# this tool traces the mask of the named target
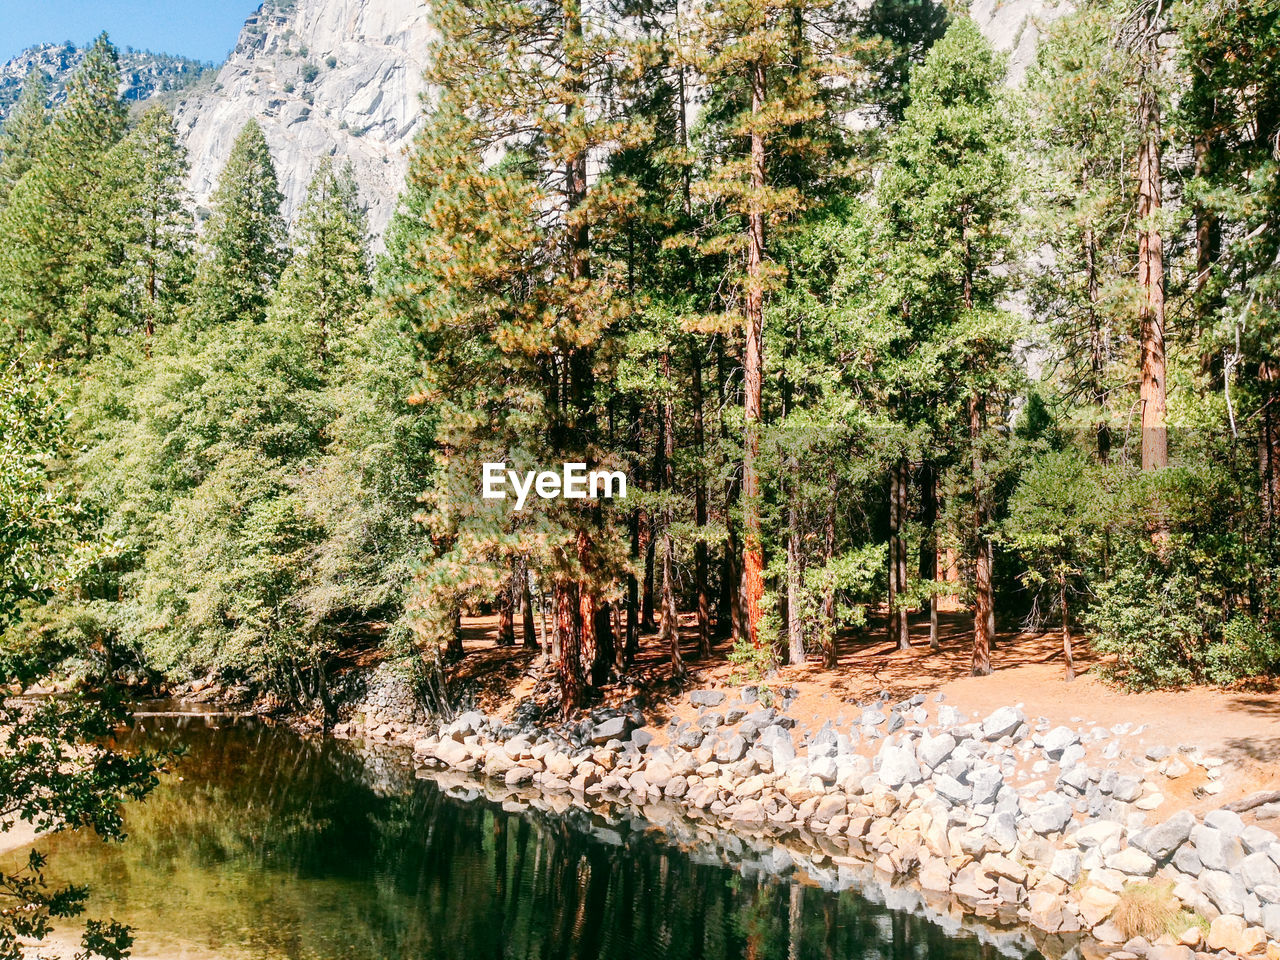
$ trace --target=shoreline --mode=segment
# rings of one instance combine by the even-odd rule
[[[730,701],[731,690],[696,689],[680,699],[693,710],[653,731],[638,710],[595,710],[592,721],[535,727],[471,711],[447,724],[417,726],[362,713],[334,728],[335,736],[412,744],[419,775],[448,770],[492,799],[516,798],[593,811],[613,805],[706,826],[749,842],[768,842],[809,873],[912,896],[948,923],[958,916],[1019,928],[1045,955],[1183,960],[1214,956],[1280,957],[1280,837],[1224,809],[1207,812],[1203,821],[1164,798],[1191,783],[1201,799],[1221,791],[1224,760],[1187,747],[1139,746],[1140,725],[1072,730],[1003,706],[983,717],[965,716],[939,698],[865,705],[852,721],[808,729],[787,715],[787,698],[765,708],[748,688],[745,699]],[[1166,915],[1163,929],[1136,938],[1130,929],[1152,902]]]

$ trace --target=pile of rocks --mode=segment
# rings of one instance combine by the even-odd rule
[[[593,802],[670,803],[748,835],[793,835],[838,857],[869,863],[882,873],[955,898],[975,913],[1015,918],[1052,934],[1088,933],[1116,957],[1192,958],[1198,950],[1280,958],[1280,839],[1225,810],[1211,811],[1201,822],[1185,810],[1157,822],[1161,786],[1198,770],[1202,794],[1221,790],[1222,761],[1191,751],[1153,747],[1131,757],[1121,741],[1142,731],[1129,725],[1081,730],[1030,720],[1017,707],[1003,707],[976,721],[943,703],[918,696],[894,705],[883,700],[864,707],[853,723],[830,722],[806,734],[786,712],[789,698],[764,706],[750,693],[730,704],[723,690],[698,690],[689,696],[696,715],[655,732],[647,729],[638,710],[616,711],[567,728],[521,729],[473,711],[415,740],[418,761],[499,780],[505,785]],[[1157,888],[1186,925],[1144,938],[1126,938],[1124,903]]]

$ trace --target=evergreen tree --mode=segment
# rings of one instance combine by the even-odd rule
[[[117,94],[119,78],[118,53],[104,35],[96,41],[67,85],[66,100],[52,120],[43,157],[16,186],[0,219],[0,311],[19,337],[55,355],[92,356],[99,327],[114,298],[111,282],[120,254],[108,221],[111,174],[106,156],[125,133],[126,111]]]
[[[597,384],[608,380],[604,346],[627,309],[623,271],[603,253],[599,240],[615,230],[635,201],[626,184],[613,179],[588,180],[588,157],[635,143],[643,131],[626,116],[618,87],[632,65],[624,24],[610,25],[574,0],[551,4],[540,0],[454,0],[432,8],[438,34],[428,78],[441,93],[420,139],[410,170],[408,214],[398,227],[407,262],[392,288],[393,306],[416,325],[432,399],[438,401],[450,501],[436,503],[445,526],[440,544],[450,550],[435,567],[435,636],[451,633],[453,612],[491,563],[498,584],[510,566],[513,531],[537,523],[543,549],[538,560],[554,589],[557,663],[565,711],[579,707],[585,690],[584,663],[612,662],[612,629],[603,593],[619,578],[616,536],[600,508],[567,501],[544,501],[516,516],[477,499],[482,461],[508,461],[518,469],[558,462],[600,463]]]
[[[1047,341],[1055,347],[1060,389],[1079,413],[1089,417],[1098,459],[1108,460],[1113,440],[1112,423],[1125,403],[1134,347],[1131,286],[1128,275],[1136,252],[1130,227],[1132,211],[1128,140],[1137,105],[1123,68],[1124,55],[1114,47],[1114,11],[1105,3],[1090,3],[1052,25],[1043,40],[1029,81],[1033,122],[1031,159],[1035,166],[1036,238],[1052,252],[1031,283],[1032,302],[1045,322]]]
[[[1006,284],[1017,198],[1010,152],[1013,138],[1008,97],[1003,92],[1004,68],[971,19],[958,19],[912,74],[912,100],[889,148],[888,162],[879,185],[879,198],[887,221],[892,283],[910,336],[899,347],[912,354],[918,382],[906,385],[929,411],[940,439],[963,423],[968,433],[970,520],[966,538],[974,569],[974,674],[988,674],[992,599],[990,536],[991,495],[988,456],[991,422],[1009,388],[1010,349],[1018,334],[1015,318],[998,306]]]
[[[272,306],[273,317],[304,325],[317,336],[321,355],[325,354],[327,336],[355,319],[366,307],[371,291],[365,241],[366,227],[364,213],[360,207],[354,173],[349,164],[339,173],[325,157],[311,181],[294,236],[295,253],[282,278]]]
[[[205,255],[198,268],[194,294],[194,315],[198,324],[222,323],[238,319],[263,320],[274,288],[286,266],[289,254],[286,228],[281,211],[283,201],[267,142],[259,124],[250,119],[238,135],[211,200],[214,212],[205,228],[203,239]]]
[[[159,104],[146,110],[138,124],[107,157],[113,180],[108,222],[121,244],[121,266],[114,280],[122,325],[142,329],[149,341],[158,327],[172,323],[187,298],[194,260],[194,225],[185,188],[188,167],[185,148],[179,140],[172,116]]]
[[[800,4],[778,0],[713,0],[695,9],[687,43],[716,118],[702,144],[707,169],[694,191],[705,204],[703,252],[728,256],[731,264],[722,318],[741,312],[745,337],[743,357],[743,399],[744,417],[742,485],[743,545],[738,634],[752,649],[768,656],[760,635],[761,603],[764,593],[759,446],[763,422],[764,320],[767,298],[779,285],[782,273],[769,257],[766,244],[770,235],[830,190],[837,189],[846,173],[843,164],[845,137],[839,123],[858,91],[866,46],[857,39],[852,10],[840,0],[821,0]],[[725,223],[742,223],[739,232],[726,233]]]
[[[11,113],[0,128],[0,209],[4,206],[14,186],[40,158],[49,121],[47,103],[49,93],[48,80],[42,70],[33,67],[23,82],[21,94]]]

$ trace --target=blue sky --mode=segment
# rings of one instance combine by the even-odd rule
[[[258,7],[260,0],[0,0],[0,63],[35,43],[72,41],[79,46],[106,29],[116,46],[127,46],[221,62],[234,45],[245,18]]]

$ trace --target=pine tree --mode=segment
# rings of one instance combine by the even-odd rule
[[[366,227],[364,212],[359,206],[357,186],[350,163],[339,173],[329,159],[324,158],[311,181],[294,236],[295,253],[284,273],[272,305],[272,317],[301,324],[314,333],[318,340],[320,354],[324,356],[328,336],[361,314],[371,295],[368,261],[365,243]]]
[[[289,256],[286,227],[281,211],[283,201],[267,142],[259,124],[250,119],[238,135],[211,200],[214,212],[205,228],[203,240],[205,255],[197,270],[194,298],[194,316],[198,324],[229,322],[237,319],[264,320],[273,290],[285,268]]]
[[[121,263],[115,283],[122,325],[142,330],[149,341],[159,327],[173,322],[187,297],[194,262],[194,224],[184,186],[188,169],[186,150],[179,139],[172,116],[159,104],[146,110],[138,124],[108,156],[113,191],[107,221],[121,244]]]
[[[712,118],[702,146],[706,161],[706,178],[694,185],[695,194],[706,206],[701,219],[711,227],[703,234],[703,253],[727,255],[732,263],[723,317],[741,312],[744,333],[743,376],[744,432],[742,482],[743,548],[740,631],[751,648],[767,656],[760,634],[764,581],[759,450],[763,420],[764,320],[767,298],[780,284],[781,272],[771,263],[766,246],[770,234],[794,218],[843,179],[842,149],[845,139],[838,122],[859,90],[855,81],[863,76],[861,57],[868,46],[857,39],[853,11],[840,0],[817,0],[803,5],[782,0],[713,0],[695,8],[688,38],[689,57],[707,90]],[[721,224],[741,222],[741,232],[726,234]]]
[[[99,324],[114,298],[111,279],[120,254],[107,221],[111,181],[106,155],[125,133],[126,111],[117,94],[119,72],[117,52],[104,35],[96,41],[67,85],[66,100],[52,120],[43,157],[16,186],[0,219],[0,311],[22,339],[35,342],[54,355],[92,356]]]
[[[1097,458],[1105,462],[1110,454],[1117,392],[1122,396],[1129,382],[1132,345],[1128,272],[1136,253],[1131,234],[1130,171],[1125,162],[1129,132],[1137,107],[1131,85],[1125,82],[1124,55],[1115,49],[1113,11],[1106,3],[1091,3],[1052,25],[1042,41],[1030,80],[1033,123],[1031,159],[1041,161],[1035,169],[1036,239],[1053,252],[1032,282],[1031,293],[1037,316],[1046,320],[1050,341],[1058,348],[1060,388],[1082,412],[1089,410]]]
[[[23,82],[21,94],[11,113],[0,129],[0,208],[6,203],[14,186],[39,159],[42,153],[49,120],[47,101],[49,93],[48,80],[42,70],[33,67]]]
[[[612,632],[603,594],[620,576],[616,536],[601,508],[549,500],[512,517],[509,502],[495,511],[477,497],[481,462],[506,460],[518,469],[565,462],[600,463],[597,384],[608,380],[604,345],[628,310],[622,273],[600,248],[599,239],[614,230],[634,201],[626,185],[612,178],[588,182],[588,158],[634,143],[642,132],[623,112],[618,86],[628,73],[631,48],[620,26],[609,26],[573,0],[550,4],[541,0],[454,0],[432,8],[438,36],[427,78],[440,92],[411,164],[408,203],[392,240],[407,260],[392,286],[393,306],[415,325],[428,377],[426,395],[440,405],[440,444],[448,451],[437,514],[445,523],[440,546],[447,549],[426,586],[436,594],[434,635],[447,636],[454,612],[487,568],[486,588],[507,576],[513,531],[535,525],[541,554],[536,561],[553,585],[558,669],[564,711],[580,707],[585,689],[584,663],[612,661]]]
[[[889,147],[888,164],[879,183],[879,198],[888,226],[892,282],[911,335],[903,345],[929,373],[913,390],[930,411],[941,438],[959,423],[967,423],[971,520],[967,538],[974,566],[974,674],[989,674],[990,618],[992,607],[991,553],[988,545],[991,495],[986,458],[992,403],[1006,391],[1011,347],[1018,330],[1013,317],[997,307],[1004,288],[1017,200],[1010,154],[1012,140],[1011,105],[1002,88],[1005,71],[971,19],[957,19],[912,75],[912,101]],[[964,412],[952,407],[964,393]]]

